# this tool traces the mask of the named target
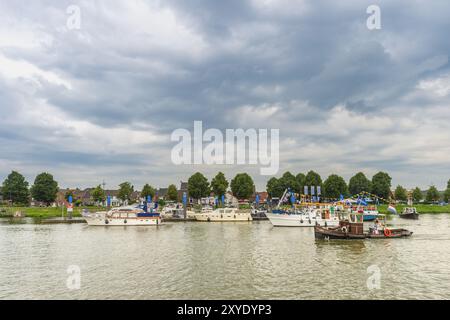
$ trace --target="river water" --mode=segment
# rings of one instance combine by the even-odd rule
[[[413,237],[406,239],[339,241],[317,241],[311,228],[275,228],[267,221],[248,223],[213,223],[175,222],[156,227],[89,227],[84,224],[62,224],[54,225],[13,223],[5,218],[0,221],[0,299],[417,299],[450,299],[450,214],[421,215],[419,222],[395,218],[389,223],[415,231]],[[79,281],[71,282],[73,276],[67,270],[79,272]]]

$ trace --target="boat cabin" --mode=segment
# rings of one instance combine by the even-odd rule
[[[402,214],[417,214],[417,211],[415,207],[405,207],[403,210]]]
[[[350,214],[348,219],[344,220],[340,220],[339,225],[340,228],[347,231],[349,234],[358,235],[362,235],[364,234],[364,230],[363,215],[361,214]]]

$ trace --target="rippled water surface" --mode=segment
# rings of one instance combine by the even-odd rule
[[[435,215],[422,215],[420,221],[411,221],[394,218],[391,223],[414,231],[414,235],[408,239],[349,241],[315,241],[312,228],[274,228],[268,221],[248,223],[170,223],[157,227],[89,227],[85,224],[55,225],[11,224],[9,220],[0,220],[0,298],[51,299],[277,299],[450,299],[450,214]],[[81,286],[79,290],[68,290],[66,283],[69,265],[78,265],[81,271]],[[380,289],[368,289],[367,281],[372,274],[366,269],[373,264],[381,270]]]

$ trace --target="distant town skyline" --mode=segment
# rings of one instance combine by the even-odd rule
[[[0,2],[0,112],[0,180],[4,180],[11,170],[20,171],[31,184],[37,174],[44,171],[52,173],[62,188],[91,187],[105,182],[108,189],[116,188],[122,181],[130,181],[138,190],[147,182],[159,188],[185,181],[195,172],[202,172],[210,179],[221,170],[230,181],[238,172],[247,172],[253,177],[258,191],[265,190],[269,176],[262,176],[257,165],[175,165],[171,160],[171,133],[178,128],[193,130],[194,121],[202,121],[205,128],[279,129],[280,149],[278,178],[287,170],[294,174],[315,170],[325,179],[330,174],[341,175],[347,180],[361,170],[369,179],[378,171],[389,172],[394,187],[399,184],[409,189],[418,186],[425,190],[432,184],[442,191],[450,178],[450,43],[448,39],[450,3],[446,1],[378,1],[381,17],[380,29],[370,30],[366,24],[369,1],[353,0],[342,2],[296,0],[292,1],[198,1],[194,4],[181,0],[155,1],[71,1],[72,7],[58,1],[36,1]],[[79,21],[72,18],[79,8]]]

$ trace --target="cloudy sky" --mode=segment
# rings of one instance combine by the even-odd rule
[[[446,0],[399,0],[393,1],[249,0],[208,1],[204,0],[126,1],[0,1],[0,180],[13,169],[21,172],[32,182],[37,172],[51,171],[62,187],[88,187],[105,181],[110,189],[126,179],[139,188],[146,182],[162,187],[187,179],[195,169],[210,177],[220,169],[229,177],[246,170],[252,174],[259,190],[263,190],[268,177],[259,175],[259,166],[242,165],[210,166],[174,165],[171,161],[171,132],[178,128],[193,129],[193,120],[202,120],[205,128],[280,128],[280,175],[287,170],[296,173],[314,169],[324,177],[334,172],[348,178],[357,171],[363,171],[369,176],[380,170],[389,172],[395,185],[426,187],[432,183],[442,190],[450,176],[450,2]],[[375,3],[381,8],[381,30],[368,30],[366,8]],[[80,8],[80,29],[68,28],[67,21],[71,16],[66,10],[71,4]]]

